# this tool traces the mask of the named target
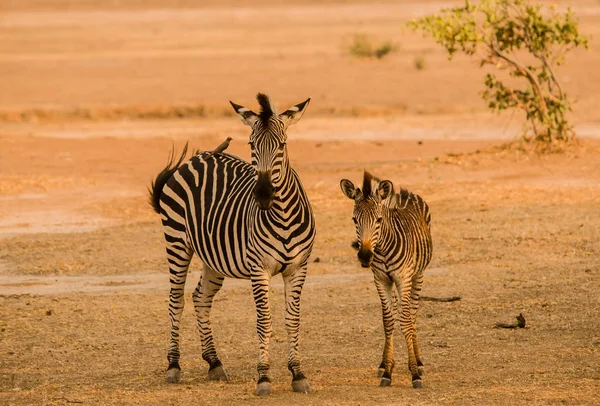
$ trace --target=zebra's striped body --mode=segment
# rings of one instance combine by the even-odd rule
[[[276,199],[270,210],[260,210],[255,202],[251,192],[255,182],[254,170],[250,164],[232,155],[224,153],[211,156],[206,152],[196,155],[177,170],[164,187],[161,202],[163,225],[168,236],[185,241],[208,267],[227,277],[250,279],[255,269],[269,269],[273,275],[305,264],[310,254],[314,233],[314,223],[309,203],[296,173],[292,170],[288,181],[285,186],[290,192],[286,201]]]
[[[385,337],[384,351],[378,374],[381,379],[381,387],[390,385],[394,363],[393,348],[393,335],[396,312],[393,295],[393,288],[397,289],[400,308],[400,325],[406,340],[408,352],[408,364],[414,387],[422,387],[421,375],[423,371],[416,331],[416,317],[424,270],[430,261],[432,253],[432,242],[430,232],[430,215],[428,206],[422,198],[403,189],[396,195],[391,181],[380,181],[365,171],[362,191],[346,179],[341,181],[341,187],[344,194],[355,201],[353,216],[356,227],[359,247],[358,258],[363,267],[372,269],[375,283],[381,302]]]
[[[315,235],[314,219],[310,205],[297,175],[290,166],[285,141],[285,129],[290,123],[298,120],[308,101],[277,116],[267,97],[259,94],[258,98],[262,108],[260,116],[241,106],[232,104],[244,122],[253,127],[250,143],[252,150],[252,164],[230,154],[205,152],[197,154],[181,166],[182,158],[175,164],[170,163],[157,178],[153,188],[154,207],[161,215],[166,240],[171,286],[169,306],[172,325],[167,380],[177,382],[179,378],[179,323],[184,304],[184,286],[190,261],[194,253],[203,261],[204,268],[200,282],[193,295],[203,349],[203,358],[210,364],[209,375],[210,379],[227,379],[216,351],[209,319],[212,300],[221,287],[225,277],[250,279],[257,311],[257,330],[259,338],[258,386],[257,393],[262,396],[271,392],[268,346],[271,333],[271,317],[269,305],[269,289],[271,276],[281,273],[284,281],[286,298],[286,324],[290,347],[288,366],[293,375],[292,388],[299,391],[308,391],[309,387],[301,369],[298,351],[299,317],[299,300]]]

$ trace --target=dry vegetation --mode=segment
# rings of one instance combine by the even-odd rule
[[[561,71],[570,93],[580,100],[575,121],[584,136],[579,144],[562,153],[544,156],[495,147],[512,136],[515,123],[487,115],[479,104],[477,85],[467,80],[463,71],[476,68],[464,60],[451,65],[422,38],[400,39],[398,27],[414,13],[434,12],[439,3],[371,4],[349,1],[343,6],[309,2],[292,8],[258,3],[235,12],[228,4],[178,11],[157,0],[153,11],[132,0],[98,13],[99,2],[29,1],[3,3],[8,18],[0,20],[0,74],[11,86],[0,94],[0,405],[229,404],[233,403],[320,404],[599,404],[600,370],[600,212],[600,149],[597,108],[600,58],[597,53],[581,54],[577,62]],[[274,327],[271,352],[275,393],[266,400],[253,396],[257,348],[251,291],[248,282],[227,280],[213,309],[213,325],[220,354],[232,381],[225,383],[208,382],[191,305],[183,316],[183,384],[167,385],[164,381],[169,325],[167,313],[168,279],[160,222],[146,203],[145,188],[164,164],[172,144],[209,150],[232,135],[231,153],[248,158],[247,131],[236,118],[222,116],[228,98],[253,107],[252,96],[259,90],[268,91],[281,108],[310,95],[314,100],[302,121],[290,131],[289,151],[314,206],[318,235],[303,296],[301,347],[307,375],[315,391],[309,395],[292,394],[287,370],[282,283],[275,277],[272,292]],[[422,302],[418,325],[426,369],[423,391],[411,389],[401,333],[396,333],[396,368],[392,387],[379,389],[376,374],[383,343],[380,308],[370,275],[359,267],[350,244],[354,234],[349,203],[337,186],[342,176],[358,181],[364,168],[422,195],[431,206],[435,255],[423,282],[425,296],[462,296],[457,303]],[[353,59],[338,47],[343,37],[362,31],[403,43],[403,52],[391,53],[381,61]],[[582,27],[592,33],[600,27],[594,3],[574,2],[582,12]],[[496,322],[512,322],[520,312],[528,319],[526,329],[495,329]],[[199,275],[199,262],[193,262],[187,304]],[[426,55],[427,69],[415,69],[415,56]],[[180,105],[199,109],[178,116]]]

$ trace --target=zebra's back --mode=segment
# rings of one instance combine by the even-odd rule
[[[381,243],[381,248],[384,252],[383,254],[387,259],[387,266],[391,269],[400,269],[408,265],[415,275],[420,274],[429,263],[432,255],[432,242],[430,230],[430,223],[431,217],[428,205],[420,196],[402,188],[399,193],[392,195],[388,204],[390,215],[391,227]]]
[[[407,211],[413,212],[419,215],[425,222],[428,227],[430,226],[431,216],[429,206],[422,197],[407,190],[408,189],[401,188],[400,192],[391,196],[389,207],[398,209],[400,212]]]
[[[161,213],[165,234],[186,239],[187,244],[192,247],[201,260],[217,272],[230,277],[249,278],[251,273],[246,260],[248,244],[248,217],[252,214],[249,210],[252,196],[251,191],[254,174],[252,167],[248,162],[232,155],[223,153],[210,156],[205,152],[194,156],[178,168],[167,182],[160,197]]]

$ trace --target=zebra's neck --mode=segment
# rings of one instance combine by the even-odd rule
[[[249,240],[250,250],[260,249],[256,243],[257,237],[271,248],[265,253],[266,257],[272,258],[278,263],[299,266],[304,263],[310,254],[314,236],[314,221],[311,208],[303,188],[295,172],[288,166],[288,172],[277,191],[271,208],[267,210],[261,210],[256,206],[256,215],[255,220],[249,223]],[[261,266],[268,266],[266,262]],[[300,255],[301,251],[305,254]]]
[[[379,240],[377,246],[375,250],[380,255],[386,256],[396,243],[396,233],[394,233],[393,228],[394,216],[393,209],[384,206],[382,209],[383,220],[381,226]]]
[[[303,227],[306,221],[310,222],[310,211],[309,204],[302,186],[296,174],[290,165],[286,147],[282,158],[281,171],[281,175],[275,187],[276,188],[273,206],[259,215],[260,219],[273,225],[272,229],[276,234],[285,235],[292,231],[298,227]]]
[[[295,189],[299,188],[299,185],[294,175],[289,162],[289,158],[287,152],[287,146],[284,149],[281,165],[281,173],[277,183],[275,185],[275,202],[282,203],[282,206],[288,205],[293,198]],[[281,209],[285,209],[285,207],[279,207]]]
[[[280,219],[286,219],[295,215],[296,213],[295,207],[306,203],[304,192],[301,183],[290,166],[287,164],[282,166],[282,176],[281,181],[277,186],[275,194],[274,205],[270,211],[273,216]]]

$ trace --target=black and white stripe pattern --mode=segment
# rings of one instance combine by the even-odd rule
[[[180,334],[180,320],[184,304],[184,286],[190,261],[194,253],[203,261],[204,268],[200,282],[193,295],[193,299],[203,347],[203,358],[210,364],[209,375],[210,379],[227,379],[215,347],[209,317],[213,299],[223,284],[224,277],[250,279],[257,311],[257,329],[259,340],[259,352],[257,393],[262,396],[271,392],[269,372],[269,341],[271,334],[271,316],[269,304],[269,289],[271,276],[281,273],[284,281],[286,300],[286,325],[290,345],[288,366],[293,376],[292,386],[294,390],[306,392],[310,389],[301,368],[298,347],[300,319],[300,297],[315,236],[315,225],[311,207],[296,172],[290,166],[286,142],[286,128],[300,119],[310,99],[293,107],[282,114],[277,114],[268,97],[259,93],[257,97],[262,111],[258,114],[242,106],[231,103],[243,122],[251,127],[250,144],[252,155],[252,164],[226,153],[198,153],[182,165],[183,155],[176,163],[173,156],[168,165],[158,176],[151,190],[151,200],[155,209],[161,216],[165,235],[171,287],[169,305],[172,329],[168,360],[167,381],[179,382]]]
[[[353,215],[358,239],[358,259],[363,267],[372,269],[376,288],[381,301],[385,338],[384,351],[378,374],[381,379],[381,386],[390,386],[394,364],[393,347],[393,335],[396,312],[393,295],[394,287],[397,291],[400,305],[400,326],[406,340],[408,352],[408,365],[412,376],[413,388],[422,387],[421,377],[423,369],[416,332],[416,317],[424,270],[430,261],[432,253],[432,242],[430,232],[430,216],[429,207],[421,197],[401,188],[400,193],[395,193],[392,181],[382,181],[365,172],[363,180],[363,189],[355,188],[351,181],[344,179],[340,183],[343,193],[355,202]]]

